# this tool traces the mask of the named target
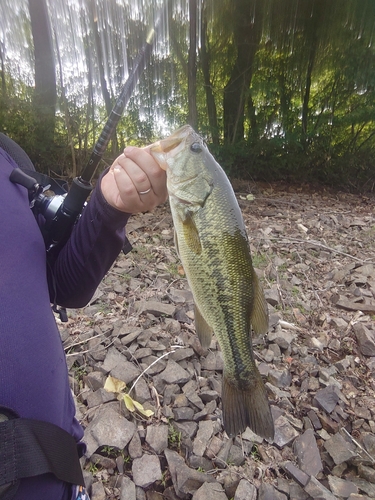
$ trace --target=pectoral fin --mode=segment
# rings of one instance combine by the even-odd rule
[[[195,316],[195,323],[196,331],[202,347],[206,349],[210,346],[212,337],[212,330],[203,317],[200,311],[195,304],[194,310]]]
[[[187,214],[183,223],[183,233],[186,243],[191,251],[197,255],[201,254],[202,248],[200,237],[195,223],[193,219],[191,214]]]
[[[254,295],[253,305],[251,313],[251,322],[253,330],[256,335],[263,335],[268,332],[269,326],[269,321],[268,306],[266,301],[264,295],[263,289],[258,277],[253,269],[253,275],[252,279],[253,285],[253,297]]]

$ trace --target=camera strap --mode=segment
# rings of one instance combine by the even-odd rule
[[[0,500],[11,500],[17,491],[20,479],[50,473],[54,474],[60,480],[71,484],[85,486],[77,448],[77,444],[72,435],[61,428],[51,423],[32,419],[18,418],[14,411],[0,406]]]

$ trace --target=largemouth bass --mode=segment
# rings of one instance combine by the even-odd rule
[[[255,362],[252,348],[251,329],[258,335],[268,332],[268,310],[261,285],[253,268],[244,221],[230,182],[223,170],[210,153],[201,137],[189,126],[184,126],[169,137],[153,145],[150,152],[162,168],[166,170],[169,199],[174,226],[176,247],[194,298],[196,331],[203,347],[208,348],[214,331],[223,354],[224,363],[222,396],[223,426],[228,435],[232,436],[244,431],[248,425],[258,435],[270,439],[274,437],[274,426],[265,387]]]

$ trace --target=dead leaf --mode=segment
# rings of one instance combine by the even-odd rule
[[[116,393],[121,393],[126,387],[126,383],[114,377],[110,376],[108,376],[105,382],[104,389],[109,392]]]

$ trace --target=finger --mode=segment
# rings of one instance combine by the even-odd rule
[[[134,186],[137,192],[143,192],[147,191],[152,188],[151,181],[147,175],[147,171],[143,168],[137,163],[130,158],[124,155],[118,160],[118,168],[122,168],[126,173],[128,177],[121,177],[125,180],[129,180]]]
[[[131,178],[128,174],[126,170],[120,162],[113,167],[113,173],[114,177],[117,187],[118,191],[117,196],[118,199],[117,204],[122,205],[122,209],[126,209],[126,211],[133,213],[138,210],[142,204],[138,191]]]
[[[158,198],[159,197],[164,197],[166,190],[166,176],[164,171],[159,166],[149,152],[149,148],[126,147],[124,151],[125,156],[133,161],[146,175],[148,179],[149,184],[148,188],[145,184],[142,184],[142,188],[138,191],[146,191],[150,186]],[[132,168],[134,173],[136,172],[133,164]],[[137,175],[140,175],[139,171]],[[138,185],[135,180],[135,184]]]

